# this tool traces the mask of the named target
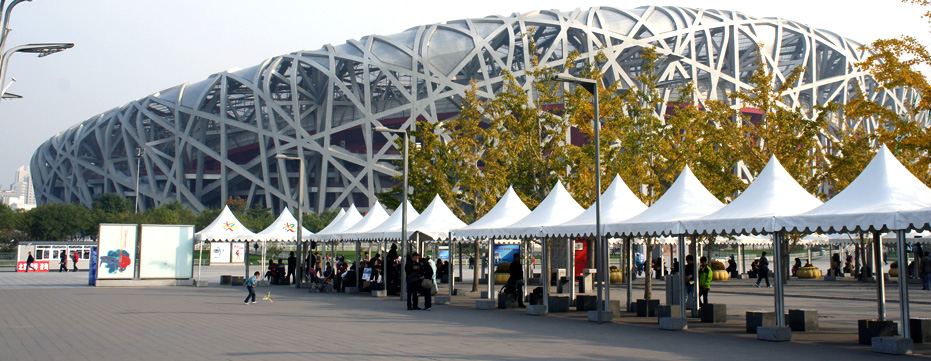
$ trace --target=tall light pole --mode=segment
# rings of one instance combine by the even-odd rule
[[[374,128],[375,132],[402,134],[404,135],[403,160],[403,177],[402,200],[401,208],[402,210],[402,231],[401,229],[402,258],[400,268],[401,298],[402,302],[407,300],[406,289],[407,291],[406,270],[406,266],[408,249],[407,234],[408,198],[408,151],[409,133],[405,130],[399,130],[391,129],[381,126]]]
[[[6,88],[3,85],[6,75],[7,66],[12,55],[18,52],[23,53],[31,53],[38,54],[38,57],[43,57],[69,49],[73,47],[74,43],[42,43],[40,44],[28,44],[15,47],[3,53],[0,45],[0,51],[3,54],[0,57],[0,89]],[[10,5],[12,8],[13,4]]]
[[[140,169],[141,165],[141,159],[145,154],[145,150],[139,146],[136,150],[137,163],[136,172],[135,193],[135,197],[134,212],[137,213],[139,212],[139,189],[141,173]]]
[[[575,77],[564,73],[553,75],[552,80],[576,84],[582,87],[592,94],[594,98],[594,117],[593,121],[595,154],[595,208],[596,225],[595,234],[596,240],[595,245],[601,251],[596,265],[598,277],[600,284],[597,295],[597,303],[600,311],[607,313],[609,310],[609,302],[610,298],[608,284],[608,272],[607,265],[609,261],[607,242],[603,238],[601,228],[601,195],[600,137],[599,100],[598,80]],[[602,313],[597,316],[597,322],[602,322]]]
[[[305,175],[304,162],[301,157],[294,157],[278,154],[274,157],[277,159],[299,161],[299,167],[298,201],[297,222],[297,229],[296,233],[298,248],[298,257],[296,268],[297,271],[295,288],[299,288],[303,279],[303,272],[302,268],[303,260],[303,254],[304,242],[302,238],[303,222],[303,211]]]
[[[31,0],[15,0],[4,10],[3,7],[6,0],[0,0],[0,10],[4,11],[3,15],[2,20],[2,29],[0,29],[0,53],[2,53],[5,46],[7,37],[11,29],[8,27],[9,21],[10,16],[13,9],[16,5],[25,1],[33,1]]]

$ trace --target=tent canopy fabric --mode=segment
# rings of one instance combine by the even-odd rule
[[[226,205],[215,220],[202,230],[196,233],[195,237],[197,241],[244,241],[251,240],[255,234],[240,223]]]
[[[432,240],[444,240],[449,238],[449,233],[451,229],[460,228],[467,226],[448,207],[437,194],[432,201],[417,218],[408,223],[408,233],[418,232]],[[401,239],[400,231],[396,232],[387,232],[386,238],[393,239]]]
[[[383,222],[377,226],[366,232],[361,233],[357,235],[358,239],[371,240],[400,240],[403,211],[400,204],[395,211]],[[408,226],[419,217],[419,213],[409,203],[406,203],[408,214]],[[397,238],[390,238],[387,236],[393,232],[397,232]]]
[[[520,199],[512,187],[509,187],[505,193],[493,208],[481,218],[470,225],[463,228],[455,229],[451,230],[453,238],[465,239],[488,238],[488,234],[493,230],[510,225],[525,217],[531,213],[529,209]]]
[[[694,175],[687,165],[673,184],[660,199],[649,208],[638,215],[625,221],[603,225],[606,234],[618,236],[662,236],[682,234],[680,221],[699,218],[712,213],[722,208],[724,204],[708,191]]]
[[[263,230],[251,238],[258,241],[283,242],[296,242],[297,238],[297,221],[286,207],[284,208],[279,216],[273,223]],[[311,239],[313,233],[302,227],[302,239],[306,241]]]
[[[313,236],[312,239],[323,241],[329,240],[331,236],[342,232],[358,223],[362,218],[362,216],[353,203],[344,216],[334,220],[325,228]]]
[[[931,208],[923,208],[917,210],[905,211],[899,212],[897,221],[899,225],[914,229],[925,230],[931,230]]]
[[[346,215],[346,213],[345,209],[341,208],[337,214],[330,222],[327,226],[317,232],[318,234],[321,233],[328,233],[331,226],[337,223],[340,219]]]
[[[896,221],[900,217],[899,212],[916,210],[931,207],[931,190],[902,165],[886,147],[883,146],[857,178],[841,192],[820,206],[806,213],[790,216],[776,217],[776,229],[805,233],[850,233],[862,231],[878,231],[910,229],[910,224]]]
[[[571,220],[585,211],[573,198],[560,181],[557,182],[541,203],[529,214],[520,220],[506,227],[490,230],[489,237],[496,238],[513,238],[542,237],[543,226],[557,225]]]
[[[376,201],[367,214],[353,226],[340,233],[336,233],[326,236],[327,239],[332,240],[347,240],[352,241],[363,240],[360,237],[361,234],[367,232],[383,223],[390,217],[380,202]]]
[[[685,234],[753,235],[770,233],[774,231],[775,216],[795,215],[809,211],[823,203],[799,185],[773,155],[767,164],[752,183],[734,200],[719,210],[707,216],[692,220],[681,221]]]
[[[602,195],[601,221],[602,225],[609,223],[617,223],[631,218],[645,211],[648,207],[633,193],[620,176],[616,175],[610,185]],[[596,215],[596,204],[593,205],[573,219],[559,225],[543,227],[543,235],[558,237],[576,237],[591,236],[595,235]]]

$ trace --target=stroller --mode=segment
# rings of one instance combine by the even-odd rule
[[[333,275],[331,274],[324,277],[320,277],[315,271],[311,273],[312,278],[309,293],[328,293],[333,291]]]

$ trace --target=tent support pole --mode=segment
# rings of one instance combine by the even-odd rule
[[[627,311],[629,312],[632,308],[632,279],[633,275],[632,270],[632,236],[627,236],[624,241],[625,257],[624,267],[626,286],[626,295]]]
[[[570,290],[570,304],[574,304],[576,296],[575,273],[574,271],[575,267],[575,240],[570,237],[566,239],[569,245],[567,254],[569,262],[568,261],[567,277],[569,282]]]
[[[455,274],[454,270],[455,260],[455,251],[456,253],[455,245],[451,236],[451,232],[448,232],[448,246],[449,250],[448,254],[449,260],[447,265],[448,285],[449,286],[448,293],[451,299],[455,285]]]
[[[779,327],[785,327],[785,323],[784,296],[783,292],[784,290],[783,279],[785,275],[783,271],[783,259],[782,255],[786,251],[782,249],[782,240],[785,235],[781,232],[773,233],[774,251],[774,270],[775,268],[774,276],[775,290],[774,294],[775,298],[775,310],[777,325]]]
[[[202,241],[201,240],[200,245],[198,261],[198,272],[197,281],[199,282],[201,279],[202,259],[203,257],[203,246],[204,242]]]
[[[885,285],[883,272],[882,249],[881,237],[879,231],[873,231],[873,262],[875,266],[874,275],[876,279],[878,311],[878,321],[886,321],[886,308]],[[902,270],[907,269],[907,258],[904,264],[900,264],[900,275]],[[903,335],[903,337],[908,337],[908,335]]]
[[[544,313],[548,313],[549,307],[550,284],[549,277],[549,262],[548,258],[549,254],[547,245],[547,241],[549,237],[542,237],[542,255],[541,264],[542,268],[541,273],[541,280],[543,292],[542,299],[542,303],[544,307]]]
[[[494,290],[495,283],[494,280],[494,272],[496,267],[495,263],[494,252],[495,241],[493,238],[488,240],[488,252],[487,256],[488,260],[488,274],[487,278],[488,288],[488,295],[489,299],[493,300],[495,299]]]
[[[684,319],[686,317],[686,297],[685,292],[687,279],[686,281],[684,272],[679,271],[679,282],[678,303],[680,306],[680,312],[679,317]],[[678,235],[677,251],[680,262],[680,270],[684,270],[684,262],[686,255],[686,251],[685,235],[683,234]],[[667,290],[668,292],[672,290]]]
[[[244,257],[245,276],[247,279],[250,275],[249,274],[250,269],[249,260],[249,241],[245,242],[244,253]]]
[[[910,320],[909,309],[909,304],[908,281],[910,275],[908,273],[910,269],[902,260],[907,260],[907,254],[905,248],[905,230],[896,230],[897,242],[897,253],[899,261],[898,287],[899,291],[901,319],[901,333],[902,337],[909,338],[911,337],[909,324]]]

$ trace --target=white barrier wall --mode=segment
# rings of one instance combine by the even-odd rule
[[[147,279],[188,279],[193,277],[193,263],[194,227],[190,225],[142,225],[141,232],[140,261],[140,278]]]
[[[131,279],[135,278],[135,265],[136,249],[137,229],[136,225],[109,224],[101,224],[99,234],[99,247],[98,252],[97,275],[97,279]]]

